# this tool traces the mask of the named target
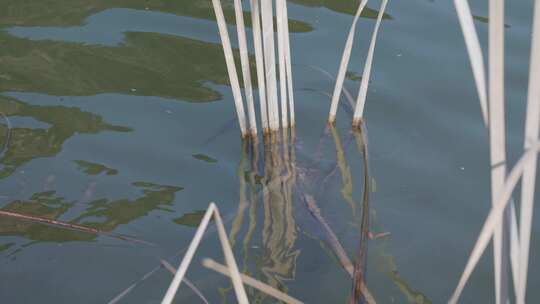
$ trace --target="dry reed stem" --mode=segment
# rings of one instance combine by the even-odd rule
[[[464,38],[468,53],[479,98],[483,119],[486,126],[488,125],[488,110],[486,86],[486,78],[485,73],[484,60],[480,44],[473,20],[469,5],[467,0],[454,0],[454,3]]]
[[[484,123],[489,128],[489,111],[487,103],[486,83],[484,71],[485,70],[482,52],[473,22],[473,18],[467,0],[454,0],[454,2],[466,44],[475,80],[476,86],[480,101]],[[517,292],[518,277],[520,272],[518,263],[520,247],[519,245],[514,203],[512,201],[512,210],[510,214],[510,254],[512,269],[512,274],[514,278],[514,288]],[[494,252],[495,260],[498,260],[499,252],[499,239],[501,237],[499,233],[496,238]],[[497,29],[490,32],[495,33],[500,27],[504,20],[499,20],[499,24]],[[503,272],[495,266],[496,277],[499,277],[498,273]],[[501,294],[498,290],[496,294]],[[501,263],[494,262],[498,265]],[[499,117],[504,115],[499,114]],[[500,280],[496,279],[497,283]]]
[[[226,263],[231,270],[231,278],[235,292],[237,297],[238,303],[243,304],[249,303],[243,284],[242,284],[239,272],[232,250],[230,246],[222,220],[216,205],[212,202],[208,208],[194,236],[186,253],[162,301],[162,304],[171,304],[185,274],[202,239],[203,235],[207,228],[211,218],[213,217],[216,223],[217,229],[223,252],[225,257]]]
[[[353,118],[353,127],[358,127],[362,119],[367,95],[367,91],[372,67],[374,52],[378,33],[380,26],[388,0],[383,0],[378,14],[376,24],[372,36],[362,76],[359,92],[357,99],[356,106]]]
[[[289,111],[290,117],[289,126],[294,127],[295,125],[294,97],[293,88],[291,55],[290,46],[290,38],[288,20],[288,12],[286,0],[284,0],[283,16],[284,22],[284,33],[285,39],[284,37],[285,47],[285,59],[286,69],[287,83],[288,93],[289,107]]]
[[[186,277],[184,277],[183,280],[184,283],[206,304],[210,304],[206,298],[200,290]],[[174,267],[169,263],[165,260],[161,259],[160,262],[163,267],[168,270],[171,274],[175,275],[176,271]]]
[[[235,65],[233,53],[227,29],[227,25],[224,17],[221,5],[220,0],[212,0],[213,7],[216,17],[216,19],[225,57],[226,65],[229,77],[233,95],[239,126],[241,131],[242,137],[246,137],[248,133],[246,126],[246,121],[244,109],[240,87]]]
[[[533,210],[535,186],[537,163],[537,158],[535,155],[531,161],[531,165],[525,168],[521,185],[520,234],[519,238],[521,246],[519,252],[519,274],[517,296],[516,302],[519,304],[525,303],[526,297],[528,266]],[[534,9],[530,66],[528,94],[525,127],[525,136],[524,146],[526,151],[530,147],[533,140],[539,137],[540,119],[540,2],[535,0]]]
[[[457,286],[449,302],[452,304],[458,301],[464,287],[483,253],[496,230],[496,228],[500,226],[503,219],[503,215],[507,207],[510,202],[510,198],[517,183],[522,176],[525,169],[530,166],[532,161],[540,150],[540,142],[534,142],[519,160],[509,174],[503,186],[498,193],[500,194],[496,199],[496,204],[493,205],[488,216],[485,221],[478,238],[476,242]]]
[[[245,274],[240,274],[243,283],[269,295],[285,303],[294,304],[301,304],[304,303],[282,292],[249,276]],[[223,265],[218,263],[211,259],[207,258],[202,261],[203,266],[214,271],[226,276],[230,276],[230,272],[227,267]]]
[[[261,37],[260,8],[259,4],[259,0],[250,0],[251,10],[252,23],[253,39],[255,52],[257,79],[259,95],[259,99],[261,115],[261,122],[263,133],[267,133],[269,130],[269,126],[267,110],[266,85],[265,84],[265,74],[263,49]]]
[[[287,94],[287,86],[286,65],[285,56],[286,58],[285,45],[285,32],[284,28],[286,21],[284,18],[284,12],[285,0],[275,0],[276,11],[277,33],[277,37],[279,65],[279,83],[280,91],[281,113],[281,125],[284,129],[288,127]]]
[[[279,119],[276,80],[275,57],[274,34],[272,7],[272,1],[268,0],[261,0],[261,6],[262,24],[263,34],[265,73],[267,95],[266,93],[268,108],[269,126],[271,131],[275,131],[279,129]]]
[[[248,111],[249,123],[250,121],[249,127],[250,133],[253,137],[257,135],[257,131],[255,111],[254,106],[252,86],[251,79],[250,67],[248,51],[246,35],[243,16],[243,12],[241,0],[234,0],[234,6],[236,22],[237,33],[239,44],[241,64],[242,73],[245,91],[247,105]]]
[[[492,204],[496,203],[497,199],[500,197],[499,192],[504,184],[506,175],[505,119],[504,86],[504,0],[489,0],[489,69],[489,127],[490,149],[491,179],[491,188]],[[502,224],[496,230],[494,237],[494,256],[496,304],[506,304],[506,277],[507,271],[506,266],[507,258],[506,254],[507,248],[507,237],[505,233],[507,225],[507,221],[503,220]]]
[[[361,14],[367,3],[367,0],[362,0],[360,3],[353,20],[347,39],[343,53],[338,72],[333,94],[331,104],[328,121],[331,125],[335,122],[338,105],[349,62],[350,57],[353,45],[354,38],[356,27],[357,22]]]

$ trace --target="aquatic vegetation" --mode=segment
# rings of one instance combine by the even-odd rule
[[[70,26],[82,24],[84,19],[90,15],[95,14],[106,9],[117,8],[127,8],[141,10],[150,10],[203,19],[213,19],[210,1],[185,0],[181,1],[152,0],[58,0],[36,1],[2,0],[0,4],[4,9],[0,14],[0,27],[8,25],[31,26]],[[297,20],[290,20],[291,27],[291,31],[296,32],[308,32],[312,30],[310,25]],[[234,13],[232,6],[227,5],[224,9],[225,20],[230,24],[235,24]],[[247,26],[251,25],[248,20]]]
[[[222,53],[220,45],[185,38],[159,34],[130,32],[126,34],[125,42],[117,47],[95,45],[91,46],[68,42],[38,41],[17,38],[0,31],[0,43],[9,47],[0,49],[0,71],[8,79],[0,81],[0,91],[24,91],[37,92],[60,96],[72,96],[93,95],[103,93],[119,93],[131,95],[156,96],[169,97],[192,102],[203,102],[214,101],[220,97],[219,93],[209,87],[204,83],[228,84],[227,70],[224,65],[208,61],[207,58],[217,57]]]
[[[252,0],[252,19],[255,26],[253,33],[254,37],[255,59],[260,87],[260,91],[266,88],[267,92],[261,95],[259,100],[262,118],[261,119],[263,132],[279,130],[280,122],[276,79],[274,31],[274,22],[272,2],[264,1],[260,3]],[[237,36],[239,41],[240,59],[247,103],[249,122],[249,128],[247,125],[244,110],[244,106],[229,37],[221,3],[217,0],[212,0],[215,13],[234,99],[236,111],[242,137],[257,135],[257,127],[251,83],[251,76],[247,42],[245,32],[241,1],[235,0],[234,5],[236,14]],[[294,127],[295,120],[290,49],[288,16],[286,2],[282,0],[277,0],[276,5],[276,15],[278,60],[280,88],[279,100],[281,101],[281,128],[289,128],[289,112],[290,114],[290,126]],[[262,23],[262,40],[259,20],[259,10]],[[263,74],[267,81],[262,86],[263,80]]]
[[[491,190],[492,208],[487,218],[464,271],[450,302],[456,303],[469,277],[492,236],[494,244],[495,295],[496,303],[506,303],[509,297],[507,260],[510,260],[516,303],[525,303],[525,296],[528,266],[529,244],[531,235],[532,211],[536,170],[537,149],[535,145],[539,132],[538,114],[540,110],[539,75],[540,67],[538,57],[540,49],[540,5],[535,3],[529,79],[525,135],[525,154],[516,164],[510,173],[506,174],[506,159],[504,69],[504,1],[490,1],[489,16],[491,21],[489,25],[488,66],[489,78],[486,86],[482,54],[467,1],[455,0],[455,5],[467,46],[483,113],[484,120],[489,129],[491,169]],[[522,208],[520,212],[521,218],[518,231],[517,221],[511,197],[515,186],[522,176]]]
[[[114,175],[118,174],[118,170],[110,168],[104,165],[90,162],[82,160],[76,160],[75,162],[79,167],[82,171],[89,175],[99,175],[103,173],[106,175]]]
[[[101,117],[89,112],[85,112],[77,108],[62,106],[45,106],[33,105],[8,97],[0,95],[0,112],[3,112],[7,116],[29,117],[49,125],[47,129],[35,128],[20,128],[16,126],[11,129],[11,137],[6,150],[1,156],[0,161],[1,166],[0,171],[0,179],[8,177],[21,166],[36,158],[51,157],[59,153],[62,149],[64,142],[76,134],[95,134],[108,131],[115,132],[131,132],[129,127],[111,125],[104,121]],[[71,119],[64,119],[67,117]]]
[[[367,4],[367,0],[360,1],[360,3],[349,32],[341,60],[332,98],[330,110],[328,119],[328,123],[332,124],[335,122],[337,110],[349,62],[354,40],[356,25],[362,12]],[[368,88],[376,41],[378,32],[384,13],[387,4],[387,0],[383,0],[381,6],[373,33],[365,64],[355,108],[353,120],[353,127],[358,128],[361,122],[362,117],[367,96],[367,90]]]

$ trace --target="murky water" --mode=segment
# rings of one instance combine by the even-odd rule
[[[0,0],[0,111],[8,117],[13,128],[7,149],[0,155],[0,209],[99,229],[100,233],[84,233],[6,217],[0,218],[0,298],[2,303],[106,303],[137,281],[137,285],[123,299],[123,303],[159,303],[172,277],[164,268],[145,275],[160,265],[162,258],[176,266],[210,200],[216,202],[224,218],[241,270],[308,303],[345,303],[351,292],[350,278],[333,250],[329,236],[305,200],[305,194],[312,196],[350,258],[355,261],[362,236],[360,225],[366,211],[362,196],[369,190],[370,234],[390,233],[367,242],[366,285],[378,303],[444,303],[453,290],[489,208],[488,142],[461,33],[451,1],[390,1],[379,37],[366,109],[367,147],[369,154],[369,187],[365,187],[365,155],[359,147],[365,142],[350,132],[351,113],[340,108],[336,129],[324,130],[333,82],[319,68],[335,74],[357,1],[337,0],[293,0],[289,5],[297,122],[296,140],[292,146],[257,146],[257,151],[241,143],[221,47],[210,1],[118,0]],[[523,120],[527,80],[532,0],[507,3],[507,67],[508,145],[512,163],[518,156],[522,146]],[[346,87],[356,93],[379,2],[371,2],[360,23]],[[197,259],[187,274],[214,304],[236,301],[229,280],[202,267]],[[463,303],[493,302],[492,255],[487,252],[463,295]],[[528,302],[540,300],[538,264],[540,220],[533,227]],[[216,234],[212,229],[197,255],[223,260]],[[477,1],[472,7],[483,43],[487,33],[487,6]],[[177,303],[197,303],[201,301],[186,287],[180,288]],[[254,303],[274,303],[272,299],[248,288]],[[227,20],[233,20],[232,5],[226,5]],[[6,141],[6,124],[1,125],[2,147]],[[119,234],[133,236],[145,242],[119,238]]]

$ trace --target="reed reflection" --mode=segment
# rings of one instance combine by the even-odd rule
[[[300,226],[296,222],[295,216],[306,215],[314,218],[322,234],[321,241],[329,247],[352,279],[354,286],[352,299],[359,296],[371,303],[375,302],[374,297],[367,288],[364,277],[367,257],[367,242],[370,236],[369,223],[369,177],[366,135],[360,131],[350,134],[346,142],[356,141],[362,159],[363,169],[363,191],[361,203],[353,197],[353,180],[351,170],[348,164],[343,143],[336,128],[329,127],[327,134],[331,134],[336,150],[336,159],[330,173],[316,161],[301,166],[297,162],[294,130],[268,134],[260,144],[257,139],[251,138],[242,142],[240,160],[237,171],[239,182],[239,202],[236,215],[233,220],[229,237],[234,248],[240,241],[242,246],[235,249],[241,260],[241,271],[287,293],[287,281],[295,279],[295,271],[300,252],[297,242]],[[317,204],[316,188],[325,183],[334,172],[340,172],[342,178],[341,185],[341,193],[351,211],[353,226],[359,228],[359,240],[358,258],[351,259]],[[264,302],[266,295],[252,291],[250,297],[255,303]],[[233,289],[226,288],[221,290],[223,298]],[[321,235],[320,231],[309,231],[313,235]],[[303,209],[295,212],[295,207]],[[361,209],[361,218],[357,216]]]

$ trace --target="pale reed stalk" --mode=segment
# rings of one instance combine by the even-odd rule
[[[250,133],[253,137],[257,135],[257,131],[255,111],[254,107],[253,94],[251,79],[250,67],[247,43],[246,35],[243,16],[243,12],[241,0],[234,0],[234,6],[236,22],[237,33],[239,45],[242,73],[245,91],[247,105],[248,111],[249,123],[250,121],[249,127]]]
[[[289,304],[301,304],[304,303],[274,288],[255,279],[249,276],[244,274],[240,274],[242,281],[247,285],[257,289],[279,300]],[[207,258],[202,261],[203,266],[207,268],[222,274],[226,276],[231,276],[229,269],[226,266],[222,265],[211,259]]]
[[[473,17],[467,0],[454,0],[454,3],[464,38],[468,53],[480,102],[483,120],[486,126],[488,125],[488,110],[486,86],[486,78],[485,73],[484,60],[479,40],[473,21]]]
[[[281,125],[284,129],[288,127],[287,94],[287,83],[286,68],[285,35],[285,26],[286,20],[284,20],[284,12],[285,0],[275,0],[276,8],[277,36],[279,67],[279,83],[280,91],[281,113]]]
[[[261,37],[260,8],[259,4],[259,0],[250,0],[251,8],[253,39],[255,52],[257,79],[259,95],[259,99],[261,115],[261,122],[263,133],[267,133],[269,130],[269,126],[267,110],[266,85],[265,84],[265,74],[263,49]]]
[[[495,204],[500,196],[499,192],[505,183],[506,169],[505,125],[504,82],[504,0],[489,0],[489,69],[489,112],[490,163],[491,165],[491,188],[492,204]],[[507,221],[503,220],[502,224],[496,229],[494,237],[494,257],[496,304],[506,304],[506,273],[507,275],[506,262],[507,239],[503,232],[507,229]]]
[[[211,218],[213,217],[216,223],[218,234],[222,247],[226,262],[231,272],[231,278],[235,292],[237,297],[238,303],[243,304],[249,303],[240,275],[234,256],[227,237],[223,222],[215,204],[211,202],[203,218],[177,271],[162,301],[162,304],[169,304],[173,301],[179,287],[184,277],[198,247],[207,228]]]
[[[246,127],[246,121],[244,109],[240,87],[235,65],[233,53],[227,29],[227,26],[221,5],[220,0],[212,0],[213,7],[216,17],[216,19],[225,57],[227,70],[229,77],[233,95],[239,125],[241,132],[243,138],[249,135]]]
[[[268,113],[270,130],[275,131],[279,129],[279,119],[276,80],[275,55],[274,34],[272,1],[268,0],[262,0],[261,4],[262,26],[263,34],[265,73],[267,95]]]
[[[290,120],[289,125],[294,128],[295,124],[295,120],[294,101],[293,84],[292,75],[290,43],[290,38],[288,20],[288,13],[287,4],[284,0],[284,8],[283,12],[284,16],[283,16],[285,24],[284,28],[285,38],[285,55],[286,71],[288,92],[289,108]]]
[[[353,118],[353,127],[358,128],[360,125],[362,119],[367,95],[367,91],[372,67],[373,57],[378,33],[380,26],[388,0],[382,0],[382,3],[378,15],[374,31],[372,35],[367,57],[365,64],[358,96],[357,99],[356,106]]]
[[[521,190],[520,229],[520,248],[518,290],[516,291],[517,303],[521,304],[525,303],[526,295],[529,256],[534,199],[537,164],[537,158],[535,155],[531,161],[531,165],[525,168],[522,181]],[[537,0],[534,5],[533,30],[531,48],[530,68],[528,94],[525,127],[525,150],[529,149],[533,140],[539,137],[540,119],[540,2]]]
[[[519,160],[509,174],[502,188],[500,188],[499,195],[496,199],[496,204],[493,204],[489,214],[485,221],[476,243],[473,249],[457,286],[449,302],[451,304],[457,303],[462,292],[467,282],[479,260],[496,230],[501,224],[506,209],[511,200],[510,199],[516,185],[522,176],[525,168],[530,167],[533,160],[540,150],[540,142],[536,141],[533,145],[532,143],[529,148]]]
[[[338,72],[335,85],[334,92],[332,98],[328,121],[331,125],[335,122],[338,105],[344,81],[346,74],[349,61],[352,50],[356,28],[356,25],[361,14],[367,3],[367,0],[362,0],[360,3],[353,20],[347,39],[343,53]]]

